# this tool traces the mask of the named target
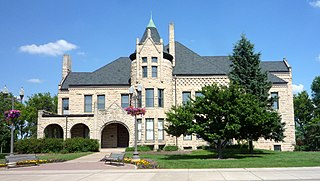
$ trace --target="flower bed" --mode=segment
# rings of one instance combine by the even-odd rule
[[[125,159],[124,157],[124,162],[127,163],[134,164],[140,169],[154,169],[159,168],[157,163],[154,161],[150,159],[140,159],[139,161],[135,161],[130,158],[126,157]]]

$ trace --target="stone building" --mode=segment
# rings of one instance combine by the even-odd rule
[[[92,72],[73,72],[71,68],[71,58],[68,54],[63,56],[62,77],[58,91],[58,114],[51,114],[39,110],[38,127],[38,137],[59,137],[63,138],[86,137],[100,140],[101,148],[134,146],[134,117],[126,113],[123,108],[128,107],[131,102],[138,106],[146,108],[146,115],[137,117],[138,133],[138,145],[149,145],[155,149],[161,148],[165,145],[174,145],[176,139],[166,134],[164,130],[166,112],[174,105],[178,105],[196,96],[203,86],[215,83],[225,85],[229,84],[228,75],[231,62],[227,56],[201,56],[180,43],[174,40],[174,24],[169,25],[169,44],[165,46],[162,40],[152,19],[151,18],[141,39],[136,41],[136,50],[128,57],[121,57],[106,65]],[[277,143],[266,140],[260,140],[255,143],[255,147],[273,150],[292,150],[295,143],[295,134],[293,110],[292,79],[291,69],[286,60],[281,61],[261,61],[261,69],[268,72],[268,78],[272,82],[271,95],[279,97],[278,101],[274,103],[274,107],[281,113],[282,121],[286,123],[285,138],[284,142]],[[194,135],[186,135],[178,138],[179,146],[183,149],[195,149],[207,143]],[[129,89],[132,85],[136,96],[129,96]]]

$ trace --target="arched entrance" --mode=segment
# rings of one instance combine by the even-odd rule
[[[124,147],[128,147],[129,143],[129,133],[126,127],[123,125],[119,123],[112,123],[108,125],[102,130],[101,137],[101,148],[107,148]]]
[[[44,134],[45,138],[63,138],[63,130],[61,126],[57,124],[51,124],[47,126],[44,130]]]
[[[71,128],[70,133],[71,131],[71,138],[81,137],[84,138],[90,138],[90,131],[87,125],[83,124],[84,123],[80,123],[75,125]]]

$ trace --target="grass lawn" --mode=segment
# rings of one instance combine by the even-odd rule
[[[176,153],[164,152],[166,153],[158,152],[140,152],[140,158],[151,159],[157,162],[160,168],[247,168],[270,167],[301,167],[316,166],[320,166],[320,152],[285,152],[262,150],[256,150],[252,156],[245,150],[231,150],[224,150],[224,159],[218,160],[216,152],[212,151],[204,150],[198,150],[190,152],[180,152]]]
[[[39,158],[41,160],[49,160],[64,161],[72,160],[86,155],[92,154],[94,152],[81,152],[77,153],[70,153],[64,154],[56,153],[40,154],[36,154]],[[5,161],[4,159],[0,159],[0,163],[5,163]]]

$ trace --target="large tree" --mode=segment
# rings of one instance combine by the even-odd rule
[[[254,45],[248,40],[243,33],[240,40],[234,45],[233,52],[229,57],[232,62],[231,69],[229,76],[231,83],[242,86],[245,90],[245,92],[253,95],[257,96],[260,102],[267,109],[271,110],[271,105],[272,99],[269,98],[269,91],[272,85],[270,81],[268,81],[267,73],[262,71],[260,67],[261,60],[260,59],[261,53],[254,53]],[[248,130],[243,130],[248,133],[249,149],[253,151],[253,146],[252,141],[256,140],[256,136],[262,136],[266,135],[265,138],[269,137],[267,133],[261,134],[260,130],[267,128],[264,124],[259,124],[257,119],[252,121],[252,123],[248,123],[248,125],[252,124],[256,124],[260,126],[260,129],[250,129],[250,126],[248,126]],[[274,130],[265,130],[266,132],[270,131],[274,133],[279,130],[279,126],[276,126]],[[281,123],[273,122],[273,125],[282,125]],[[275,122],[278,119],[274,119]],[[281,133],[279,135],[281,138]]]
[[[308,141],[306,140],[307,136],[306,127],[308,126],[310,122],[313,118],[314,107],[313,103],[308,94],[306,91],[303,91],[298,94],[299,95],[294,95],[293,101],[294,103],[294,111],[296,127],[297,134],[296,135],[297,140],[298,144],[308,144],[303,142]]]
[[[316,109],[315,113],[317,117],[320,117],[320,76],[316,76],[313,81],[311,86],[312,94],[312,99],[316,108]]]
[[[22,110],[21,116],[19,119],[25,126],[24,128],[20,127],[18,128],[24,133],[24,137],[36,137],[37,132],[37,128],[38,110],[44,110],[49,112],[56,113],[57,109],[57,100],[56,102],[57,97],[55,96],[51,97],[50,93],[37,93],[28,98],[28,99],[25,103],[25,109]]]
[[[190,134],[190,129],[192,126],[192,121],[194,118],[194,116],[190,109],[190,101],[188,104],[184,105],[174,106],[167,112],[166,113],[166,120],[168,123],[165,128],[165,131],[169,134],[176,137],[176,146],[178,146],[178,137],[182,136],[180,135],[185,135]]]

